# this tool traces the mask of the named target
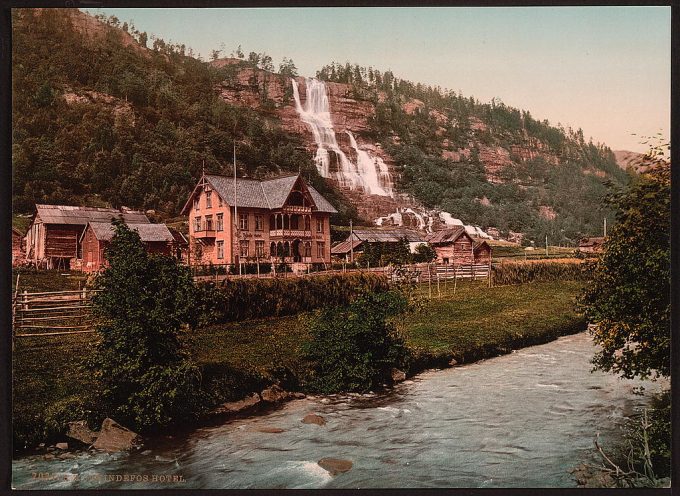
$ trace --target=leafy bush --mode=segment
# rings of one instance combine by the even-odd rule
[[[576,260],[567,262],[543,261],[519,262],[506,262],[492,266],[492,278],[494,285],[504,285],[521,284],[536,281],[541,281],[543,282],[561,280],[584,280],[589,278],[591,274],[592,266],[587,263]]]
[[[92,363],[100,390],[98,394],[108,415],[134,428],[145,430],[165,426],[194,415],[200,410],[200,371],[189,359],[182,333],[187,324],[195,324],[195,288],[189,271],[172,258],[147,254],[138,234],[130,229],[121,221],[114,221],[115,235],[105,254],[110,266],[96,279],[96,286],[102,291],[93,298],[94,312],[99,318],[97,330],[101,338]]]
[[[247,319],[290,315],[327,306],[343,305],[348,303],[359,294],[366,291],[384,292],[389,286],[387,279],[382,275],[367,273],[349,273],[333,275],[319,275],[307,277],[255,279],[227,279],[217,286],[212,283],[205,283],[199,286],[200,295],[196,304],[201,320],[201,324],[220,323]]]
[[[390,380],[390,372],[392,367],[405,368],[409,358],[404,338],[399,332],[394,322],[389,318],[401,313],[407,308],[407,300],[402,293],[394,291],[378,293],[365,292],[348,306],[327,309],[319,313],[311,325],[312,339],[302,346],[307,359],[313,364],[313,373],[307,380],[308,390],[324,393],[333,393],[343,391],[351,391],[364,392],[380,386],[384,382]]]

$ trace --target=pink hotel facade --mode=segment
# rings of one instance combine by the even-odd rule
[[[338,211],[317,191],[298,175],[260,181],[252,179],[238,178],[235,186],[233,177],[214,175],[203,175],[194,189],[181,213],[189,217],[190,264],[224,264],[279,261],[294,263],[329,263],[331,255],[330,244],[330,215]],[[234,222],[235,209],[238,216],[238,227]]]

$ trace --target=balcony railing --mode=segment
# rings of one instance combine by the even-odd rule
[[[308,214],[312,213],[312,211],[311,207],[303,206],[290,205],[286,205],[282,207],[282,213],[303,214]]]
[[[309,230],[291,229],[279,229],[275,230],[270,230],[269,233],[270,237],[290,237],[307,238],[311,238],[312,234]]]
[[[202,238],[200,239],[207,238],[215,238],[216,236],[216,230],[212,229],[214,230],[207,230],[195,231],[193,235],[195,239],[196,238]]]

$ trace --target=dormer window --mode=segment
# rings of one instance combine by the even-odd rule
[[[200,200],[199,196],[195,196],[193,202],[193,207],[196,211],[200,210]]]

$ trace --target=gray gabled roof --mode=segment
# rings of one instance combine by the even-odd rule
[[[294,175],[260,181],[254,179],[236,178],[236,202],[234,198],[234,178],[229,176],[211,175],[204,175],[206,181],[210,184],[225,203],[233,206],[237,202],[237,207],[261,208],[270,210],[280,208],[284,205],[296,182],[300,178],[309,191],[318,212],[337,213],[336,209],[315,189],[311,186],[306,184],[299,175]],[[181,212],[185,213],[190,205],[191,200],[198,186]]]
[[[352,238],[371,243],[374,242],[398,242],[405,238],[406,238],[407,242],[423,242],[426,240],[417,232],[406,229],[370,229],[362,230],[353,229]]]
[[[165,224],[140,223],[140,224],[130,223],[126,225],[132,230],[137,231],[140,237],[143,242],[169,242],[174,240],[172,235]],[[88,225],[93,231],[97,239],[101,241],[111,241],[114,235],[114,228],[111,223],[99,222],[90,222]]]
[[[89,222],[105,222],[110,223],[112,218],[122,218],[125,222],[138,224],[150,222],[143,212],[128,210],[120,210],[109,208],[55,205],[36,204],[36,215],[44,224],[63,224],[80,225],[84,226]]]
[[[337,213],[337,211],[315,188],[310,185],[306,185],[317,207],[317,210],[321,212],[333,213]]]
[[[469,237],[466,230],[463,226],[459,226],[455,227],[436,231],[428,234],[426,237],[427,242],[431,244],[448,244],[453,243],[461,236],[465,234]]]

